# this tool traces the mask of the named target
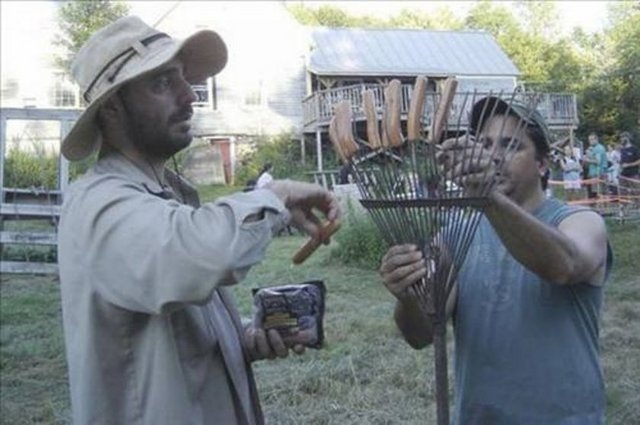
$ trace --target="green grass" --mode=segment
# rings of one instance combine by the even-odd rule
[[[291,266],[290,257],[305,239],[295,236],[277,238],[270,247],[266,261],[252,270],[245,281],[234,288],[241,310],[246,314],[250,314],[250,292],[253,287],[301,282],[311,279],[322,279],[327,286],[326,345],[322,350],[309,350],[302,356],[291,356],[285,360],[265,361],[256,364],[256,375],[266,415],[271,424],[426,424],[435,422],[432,349],[414,351],[403,342],[391,319],[393,300],[383,288],[375,271],[342,266],[329,256],[330,247],[323,247],[302,266]],[[1,424],[69,424],[69,408],[58,287],[52,277],[2,276],[0,284],[0,376]],[[637,262],[640,257],[640,226],[628,224],[624,226],[611,224],[609,228],[616,259],[614,271],[606,289],[606,301],[601,332],[602,352],[608,399],[607,424],[624,425],[640,422],[640,291]]]
[[[203,185],[198,187],[198,191],[202,202],[205,202],[213,200],[219,197],[223,196],[240,191],[244,188],[242,187],[235,186],[215,185]]]

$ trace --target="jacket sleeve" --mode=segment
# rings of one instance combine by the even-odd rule
[[[273,234],[284,226],[288,219],[288,213],[280,200],[271,191],[261,190],[233,195],[196,208],[149,194],[134,184],[116,181],[104,182],[94,188],[89,187],[65,201],[59,234],[61,248],[71,252],[61,258],[77,262],[72,267],[82,268],[81,272],[98,293],[111,303],[127,310],[153,314],[175,309],[185,304],[206,302],[218,285],[235,283],[243,277],[251,266],[261,261]],[[247,222],[246,217],[258,213],[262,218],[256,221]]]

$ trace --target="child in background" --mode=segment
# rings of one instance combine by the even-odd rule
[[[565,156],[560,161],[563,173],[563,179],[566,196],[566,200],[570,201],[578,199],[581,197],[581,175],[582,167],[577,159],[574,155],[573,149],[567,145],[564,149]]]

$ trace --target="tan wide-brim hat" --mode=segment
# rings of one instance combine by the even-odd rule
[[[227,49],[223,40],[216,32],[208,30],[200,31],[183,40],[177,40],[151,27],[135,16],[128,16],[120,19],[93,34],[77,54],[72,65],[72,75],[79,84],[82,96],[88,105],[62,142],[61,152],[68,160],[77,161],[87,157],[99,147],[102,137],[97,124],[96,115],[101,105],[124,84],[160,67],[177,57],[181,60],[184,66],[185,79],[192,84],[203,82],[223,69],[227,61]]]

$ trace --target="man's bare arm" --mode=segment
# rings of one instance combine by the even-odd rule
[[[587,283],[598,286],[603,284],[606,266],[607,244],[606,228],[603,219],[594,211],[586,211],[573,214],[562,221],[557,229],[538,220],[524,209],[511,200],[506,195],[496,192],[491,195],[491,203],[485,212],[494,228],[511,254],[527,268],[546,280],[559,284],[568,284]]]

